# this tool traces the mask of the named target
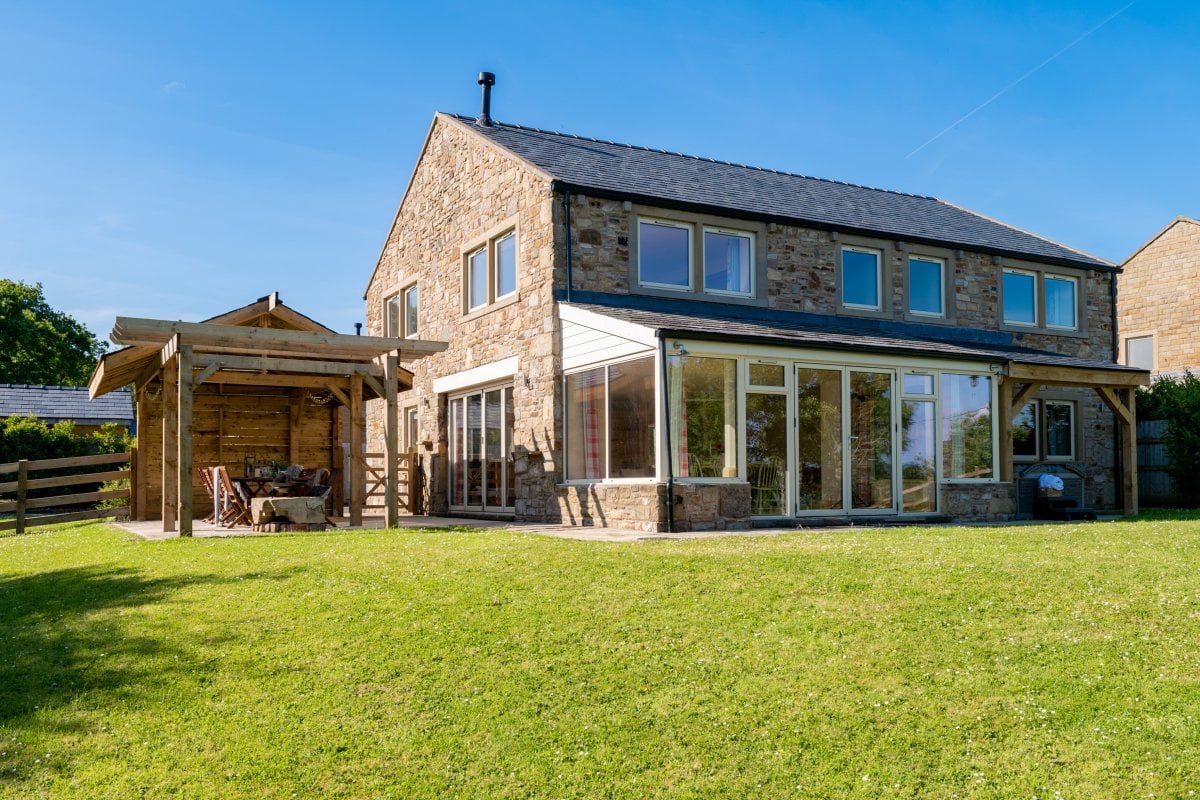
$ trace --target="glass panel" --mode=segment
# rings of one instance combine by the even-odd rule
[[[606,410],[604,391],[604,367],[566,375],[567,447],[567,479],[601,479],[605,477],[607,455],[605,446]]]
[[[506,469],[506,479],[505,506],[511,508],[515,507],[515,462],[513,450],[513,433],[515,417],[513,399],[513,387],[504,387],[503,393],[504,397],[505,417],[504,429],[505,435]]]
[[[400,313],[401,309],[399,297],[392,296],[386,302],[385,336],[396,337],[400,335]]]
[[[470,310],[486,305],[488,301],[487,248],[482,248],[469,256],[468,282],[469,286],[468,306]]]
[[[1046,325],[1052,327],[1071,329],[1077,328],[1076,317],[1076,281],[1047,275],[1043,278],[1046,297]]]
[[[505,457],[503,450],[501,391],[497,389],[484,393],[484,485],[485,507],[499,507],[503,505],[503,476]]]
[[[929,400],[905,401],[902,405],[902,510],[906,512],[933,512],[937,510],[936,481],[936,423],[934,402]]]
[[[684,288],[690,286],[689,228],[665,225],[642,221],[639,225],[639,257],[640,281],[644,284],[659,284]]]
[[[509,234],[496,242],[496,257],[497,263],[496,286],[496,297],[502,297],[516,291],[517,285],[516,255],[515,246],[515,234]]]
[[[944,301],[943,276],[943,264],[939,261],[914,257],[909,259],[909,290],[910,312],[942,316]]]
[[[451,505],[463,505],[464,496],[463,485],[465,474],[464,444],[463,425],[463,410],[466,400],[461,398],[451,401],[450,405],[451,413],[451,423],[450,428],[452,457],[452,475],[450,485],[450,496],[449,501]]]
[[[412,450],[416,448],[418,440],[417,411],[416,407],[405,408],[404,417],[405,436],[404,443],[405,449]]]
[[[465,426],[466,430],[466,488],[465,492],[466,504],[476,506],[482,505],[483,464],[482,441],[482,414],[481,403],[482,399],[480,395],[471,395],[466,398]]]
[[[840,371],[802,368],[797,371],[798,454],[799,485],[798,500],[799,510],[826,509],[839,509],[843,507],[842,464],[842,377]]]
[[[879,308],[879,254],[876,252],[842,249],[842,290],[843,304],[873,308]]]
[[[418,326],[418,288],[414,286],[406,290],[405,295],[404,335],[410,337],[416,334]]]
[[[751,290],[751,237],[711,231],[704,231],[704,245],[705,289],[749,294]]]
[[[990,376],[942,374],[942,427],[944,472],[944,479],[962,479],[989,478],[993,477],[991,406],[991,380]]]
[[[1038,454],[1037,403],[1029,402],[1014,416],[1012,428],[1013,453],[1014,457],[1025,457],[1036,458]]]
[[[654,358],[646,358],[610,366],[608,370],[610,453],[609,478],[632,478],[653,477],[655,473],[654,451],[655,389]]]
[[[893,474],[892,439],[891,374],[883,373],[850,371],[850,465],[851,507],[855,509],[888,509],[894,507],[892,482]]]
[[[1027,273],[1017,273],[1005,271],[1003,275],[1003,320],[1008,323],[1035,325],[1037,321],[1036,316],[1035,285],[1037,276]]]
[[[746,454],[747,476],[751,490],[751,514],[758,516],[777,516],[785,513],[785,488],[787,453],[787,397],[783,394],[746,393]]]
[[[1047,457],[1066,458],[1074,458],[1073,418],[1074,404],[1069,402],[1053,402],[1047,401],[1044,406],[1046,419]]]
[[[1125,340],[1125,361],[1127,365],[1149,370],[1154,369],[1154,357],[1153,336],[1145,336],[1143,337],[1132,337]]]
[[[749,381],[752,385],[763,386],[775,386],[780,387],[784,386],[784,369],[783,365],[767,364],[760,364],[750,363],[749,368]]]
[[[903,393],[907,395],[917,395],[928,396],[934,394],[934,379],[933,375],[913,373],[906,373],[903,377]]]
[[[679,477],[737,477],[737,397],[736,360],[687,356],[670,356],[669,363],[672,458]]]

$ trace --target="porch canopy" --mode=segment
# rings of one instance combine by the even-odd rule
[[[576,293],[577,301],[561,304],[563,318],[646,342],[652,338],[754,343],[856,353],[872,353],[985,363],[998,380],[999,480],[1013,481],[1013,419],[1042,386],[1090,388],[1113,413],[1117,425],[1124,514],[1138,513],[1135,408],[1136,388],[1150,384],[1149,371],[1096,359],[1080,358],[1011,345],[1011,333],[874,319],[858,319],[748,307],[730,314],[729,308],[695,301],[632,299],[632,305],[616,307],[603,302],[603,296]]]
[[[193,413],[199,389],[214,386],[221,399],[213,400],[211,388],[200,400],[212,404],[227,401],[226,393],[257,387],[290,396],[290,421],[285,435],[288,461],[297,461],[305,396],[329,409],[323,421],[330,463],[340,475],[340,461],[333,463],[334,453],[341,450],[342,413],[349,413],[350,523],[361,524],[364,484],[364,401],[377,398],[385,400],[385,501],[388,526],[398,521],[398,391],[411,388],[412,374],[399,367],[400,360],[414,360],[447,348],[444,342],[338,334],[280,303],[276,293],[244,307],[200,323],[124,317],[117,317],[110,339],[126,347],[102,357],[88,386],[92,398],[132,384],[138,400],[138,433],[157,433],[155,410],[161,415],[161,501],[163,530],[191,536],[195,490]],[[135,472],[133,516],[147,519],[147,488],[154,485],[158,470],[149,469],[148,447],[140,447]],[[216,432],[218,453],[227,432],[221,427]],[[237,460],[206,453],[205,462]]]

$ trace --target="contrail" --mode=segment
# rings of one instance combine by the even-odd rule
[[[1033,68],[997,92],[982,103],[967,113],[906,155],[906,160],[946,134],[1008,92],[1111,21],[1135,4],[1138,0],[1133,0],[1078,37]]]

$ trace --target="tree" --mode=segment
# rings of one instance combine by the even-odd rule
[[[107,349],[88,329],[67,314],[53,309],[45,300],[40,282],[33,285],[7,279],[0,279],[0,383],[11,383],[85,386],[98,359]]]

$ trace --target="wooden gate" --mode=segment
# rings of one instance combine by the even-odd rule
[[[419,514],[421,493],[420,486],[420,469],[419,458],[414,451],[399,453],[398,461],[397,499],[399,507],[410,514]],[[381,453],[364,453],[362,459],[366,484],[364,494],[364,513],[368,515],[385,515],[386,510],[385,497],[385,455]]]

